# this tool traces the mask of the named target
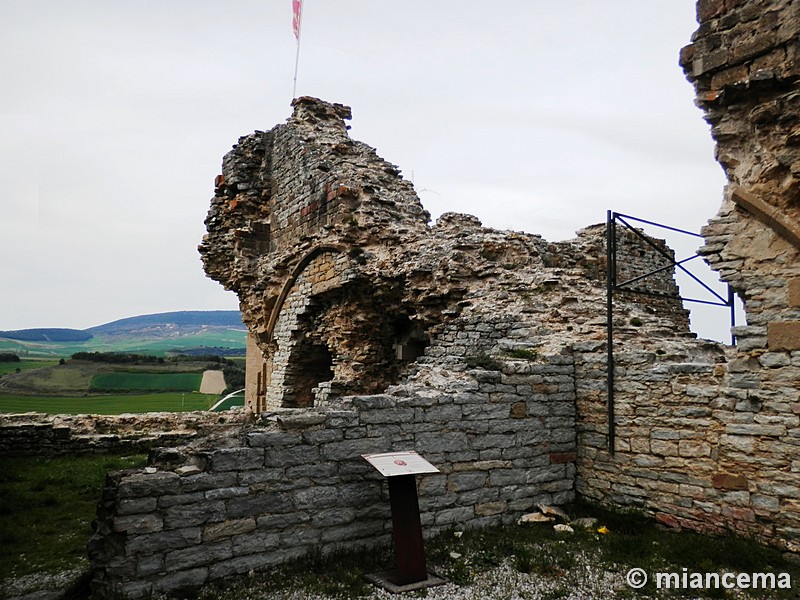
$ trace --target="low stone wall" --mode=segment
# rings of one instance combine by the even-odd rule
[[[118,452],[142,452],[160,446],[176,446],[189,444],[199,438],[204,440],[235,435],[246,418],[242,411],[230,411],[224,414],[198,411],[189,413],[161,413],[114,415],[49,415],[41,413],[0,414],[0,455],[8,457],[25,456],[55,456],[76,454]]]
[[[420,476],[418,486],[425,535],[433,535],[450,528],[468,528],[512,522],[539,502],[562,504],[574,499],[575,421],[573,366],[570,356],[551,356],[535,361],[507,361],[502,372],[479,369],[457,372],[438,369],[426,370],[424,380],[399,386],[382,395],[350,397],[317,409],[286,409],[270,414],[267,426],[247,428],[239,445],[201,451],[168,452],[156,457],[149,469],[110,475],[99,510],[97,530],[89,546],[95,573],[92,592],[96,598],[141,598],[280,563],[311,552],[389,544],[390,518],[386,482],[360,455],[414,449],[440,469],[440,474]]]

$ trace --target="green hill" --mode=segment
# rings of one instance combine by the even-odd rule
[[[126,352],[159,356],[185,352],[195,353],[201,347],[204,353],[212,353],[228,355],[243,355],[246,333],[239,311],[179,311],[130,317],[82,330],[51,328],[0,332],[0,352],[13,352],[24,358],[49,358],[68,357],[77,352]]]
[[[76,342],[85,341],[90,339],[94,336],[87,331],[65,328],[36,328],[32,329],[5,331],[0,331],[0,338],[3,338],[22,341],[45,342]]]

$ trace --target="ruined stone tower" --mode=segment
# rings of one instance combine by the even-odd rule
[[[432,344],[428,357],[445,356],[440,335],[459,314],[491,318],[544,311],[537,324],[546,332],[545,321],[575,324],[573,331],[597,335],[596,328],[585,327],[586,315],[577,314],[578,296],[596,301],[601,292],[604,269],[601,229],[586,230],[578,244],[549,244],[537,236],[484,229],[474,216],[446,214],[432,228],[411,184],[403,179],[398,168],[377,156],[372,148],[349,138],[345,121],[350,118],[350,108],[302,97],[293,103],[294,113],[285,125],[244,137],[225,158],[207,221],[208,233],[200,248],[206,272],[239,295],[244,319],[249,328],[247,406],[253,413],[283,407],[309,407],[333,395],[380,392],[396,382]],[[562,302],[558,309],[530,298],[566,284],[587,288],[576,295],[575,307]],[[475,356],[492,351],[488,338],[473,346],[463,345],[451,358]],[[684,310],[674,312],[683,316],[668,327],[686,327]],[[665,292],[676,294],[675,282],[667,276]]]

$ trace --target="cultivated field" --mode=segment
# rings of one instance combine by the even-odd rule
[[[110,414],[207,410],[219,400],[219,394],[199,393],[204,370],[222,370],[224,366],[201,360],[164,361],[151,364],[117,364],[69,359],[65,363],[24,360],[20,362],[0,363],[0,413],[41,412],[51,414]]]
[[[93,377],[90,384],[89,390],[93,392],[111,392],[123,390],[162,391],[177,391],[188,392],[199,391],[202,378],[202,373],[158,373],[118,371],[99,373]]]
[[[164,356],[176,351],[204,347],[217,347],[239,349],[244,348],[245,338],[245,331],[232,329],[228,331],[211,331],[181,336],[177,338],[162,338],[97,336],[89,340],[80,342],[30,342],[0,338],[0,352],[14,352],[22,358],[66,358],[78,352],[128,352],[158,356]]]
[[[28,359],[17,362],[0,362],[0,377],[10,373],[16,373],[18,368],[21,371],[52,366],[59,364],[57,360]]]
[[[100,414],[111,415],[129,413],[160,412],[181,412],[208,409],[219,400],[219,396],[195,393],[169,392],[171,393],[101,395],[81,397],[27,396],[0,394],[0,413],[13,413],[36,412],[51,414]]]

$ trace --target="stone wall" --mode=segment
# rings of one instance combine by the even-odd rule
[[[99,598],[149,598],[151,594],[199,585],[208,580],[268,567],[311,552],[388,545],[391,536],[386,482],[360,455],[414,449],[438,467],[442,473],[419,477],[418,484],[424,532],[430,536],[451,528],[460,529],[512,522],[539,502],[561,504],[574,500],[575,414],[572,357],[557,355],[531,360],[507,360],[501,371],[436,369],[380,395],[343,398],[316,409],[285,409],[264,415],[268,424],[242,429],[240,444],[203,450],[169,451],[155,457],[149,469],[110,475],[98,513],[97,531],[88,547],[95,571],[92,594]]]
[[[693,338],[669,268],[646,283],[658,298],[631,289],[615,296],[615,441],[609,448],[606,346],[604,226],[587,227],[573,240],[552,244],[536,235],[485,229],[474,216],[446,213],[433,226],[399,169],[347,135],[348,107],[301,97],[286,124],[242,138],[224,160],[200,249],[207,274],[238,293],[249,333],[248,407],[268,423],[242,429],[240,439],[160,454],[147,470],[110,477],[91,546],[96,596],[138,598],[276,564],[313,551],[389,543],[386,485],[359,456],[366,453],[416,449],[443,472],[420,478],[419,487],[425,533],[509,522],[541,500],[558,504],[576,496],[642,509],[669,526],[715,532],[731,530],[795,551],[800,551],[800,434],[800,300],[797,108],[798,6],[793,0],[699,0],[699,30],[680,56],[717,142],[717,155],[730,180],[721,212],[704,231],[706,259],[744,300],[748,325],[736,328],[737,348]],[[618,282],[665,265],[664,242],[641,245],[630,231],[618,233]]]
[[[237,432],[245,421],[244,412],[230,411],[224,414],[203,412],[131,414],[115,416],[95,415],[49,415],[41,413],[0,414],[0,455],[8,457],[23,456],[55,456],[91,453],[122,452],[146,452],[154,447],[190,445],[199,438],[208,444],[217,441],[223,444],[230,432]]]
[[[608,427],[599,380],[606,358],[592,346],[575,346],[579,424],[578,493],[607,502],[642,507],[668,525],[715,531],[730,529],[796,551],[800,551],[800,436],[797,429],[800,412],[800,239],[798,199],[800,162],[798,93],[800,14],[796,0],[699,0],[698,9],[699,28],[680,58],[717,144],[717,157],[729,180],[721,210],[703,231],[706,243],[700,251],[725,282],[729,282],[744,303],[748,325],[735,327],[736,348],[715,347],[699,341],[663,339],[657,344],[629,337],[621,342],[617,355],[616,392],[618,440],[614,457],[602,441]]]

